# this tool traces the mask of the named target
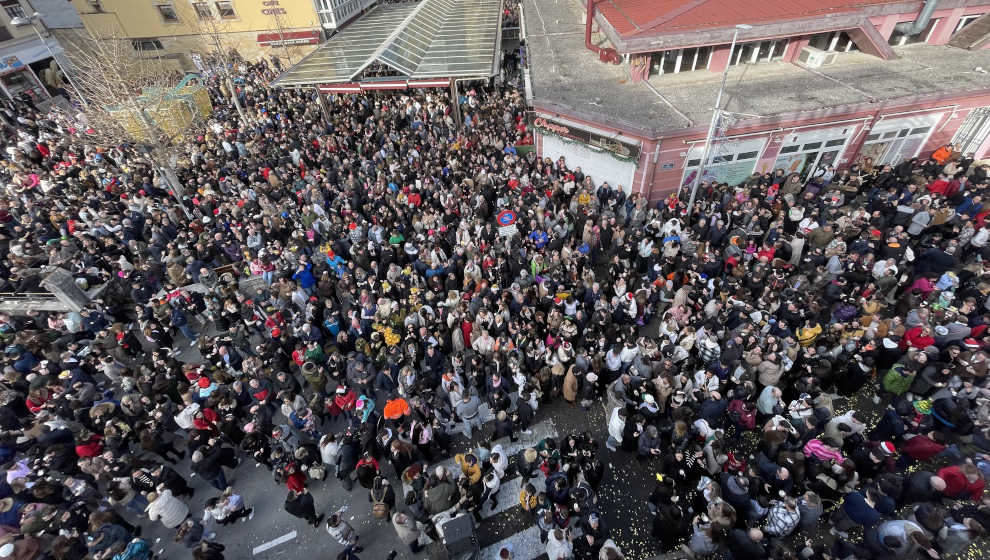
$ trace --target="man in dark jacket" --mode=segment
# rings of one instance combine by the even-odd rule
[[[285,501],[284,507],[287,512],[292,515],[304,519],[313,526],[317,527],[323,519],[323,515],[317,516],[315,512],[315,504],[311,494],[304,488],[298,492],[290,490]]]
[[[728,537],[728,545],[732,553],[734,560],[756,560],[766,558],[768,555],[763,543],[764,535],[759,529],[751,529],[747,532],[737,528],[732,530]]]
[[[211,439],[210,444],[203,449],[195,451],[192,456],[192,471],[206,480],[217,489],[223,491],[228,487],[222,465],[222,456],[221,447],[217,443],[215,439]]]
[[[915,471],[905,482],[904,490],[902,496],[903,503],[908,504],[923,502],[931,502],[936,500],[940,497],[946,486],[945,481],[938,477],[935,473],[928,471]]]

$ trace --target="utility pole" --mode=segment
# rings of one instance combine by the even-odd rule
[[[721,114],[721,101],[726,83],[729,70],[732,64],[732,58],[740,30],[752,29],[752,25],[740,24],[735,26],[730,46],[729,57],[722,74],[721,82],[716,99],[713,113],[698,170],[692,185],[687,211],[687,217],[689,224],[691,220],[698,187],[706,170],[714,136]]]

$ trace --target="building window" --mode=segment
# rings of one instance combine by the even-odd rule
[[[164,48],[160,40],[156,39],[136,39],[131,42],[133,47],[136,51],[150,51],[163,50]]]
[[[206,2],[193,2],[192,5],[197,15],[200,20],[207,20],[212,19],[213,14],[212,13],[209,6]]]
[[[845,31],[827,33],[823,33],[815,35],[810,38],[809,45],[820,50],[832,52],[851,52],[859,50],[855,43]]]
[[[175,23],[179,22],[178,16],[173,6],[169,5],[161,4],[163,5],[155,5],[160,14],[163,20],[167,23]]]
[[[900,46],[923,43],[927,43],[931,35],[939,21],[938,19],[932,19],[929,23],[922,31],[915,35],[909,36],[900,32],[895,29],[888,40],[888,44],[892,46]]]
[[[777,40],[759,41],[743,43],[736,46],[736,50],[732,54],[731,65],[744,64],[754,64],[778,61],[782,59],[785,53],[788,42],[786,39]]]
[[[11,20],[16,17],[26,17],[23,7],[18,0],[4,0],[0,2],[4,9]]]
[[[711,58],[712,47],[698,47],[694,48],[678,49],[656,53],[651,56],[651,69],[653,74],[663,74],[687,72],[707,69]]]
[[[956,26],[953,32],[953,34],[958,32],[971,23],[982,16],[984,14],[978,14],[974,15],[970,15],[961,17]]]
[[[233,7],[233,1],[216,1],[215,4],[217,12],[220,17],[224,19],[233,19],[237,17],[236,13]]]

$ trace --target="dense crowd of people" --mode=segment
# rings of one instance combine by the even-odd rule
[[[990,519],[983,478],[990,473],[986,333],[990,308],[990,231],[984,222],[988,167],[946,146],[927,157],[879,167],[868,160],[840,172],[756,174],[741,186],[704,183],[693,219],[675,194],[658,203],[583,173],[578,162],[537,158],[530,150],[523,97],[510,87],[468,86],[457,100],[436,90],[330,96],[323,109],[307,92],[271,88],[272,67],[242,64],[236,93],[210,81],[213,118],[185,144],[176,171],[182,185],[168,185],[135,146],[96,147],[73,118],[20,101],[0,109],[6,139],[0,219],[4,292],[38,292],[41,279],[58,267],[97,297],[81,311],[0,314],[4,350],[0,418],[0,558],[149,558],[153,552],[139,534],[142,523],[160,522],[200,560],[224,558],[220,527],[254,515],[226,475],[244,462],[263,465],[286,494],[285,511],[327,531],[341,559],[357,558],[363,544],[341,511],[323,512],[308,490],[313,484],[340,484],[390,524],[412,554],[441,539],[445,520],[491,509],[507,475],[524,479],[518,503],[538,526],[550,560],[623,558],[595,496],[610,463],[636,457],[658,474],[649,504],[663,549],[736,558],[887,558],[954,554],[983,538]],[[531,428],[539,409],[556,400],[587,408],[606,403],[608,423],[510,452],[507,445]],[[191,471],[215,488],[212,496],[197,496],[180,464],[188,455]],[[506,208],[519,216],[515,235],[502,235],[493,217]],[[241,122],[229,96],[238,95],[249,121]],[[831,531],[827,546],[800,537]]]

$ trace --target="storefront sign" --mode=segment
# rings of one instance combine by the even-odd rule
[[[309,44],[318,44],[320,40],[320,31],[312,30],[314,31],[298,31],[278,33],[262,33],[258,35],[257,40],[258,43],[265,46],[279,46]]]
[[[588,131],[583,129],[577,128],[531,113],[529,113],[529,125],[537,131],[551,134],[579,141],[594,147],[600,148],[626,158],[638,159],[640,151],[639,146]]]
[[[268,16],[279,15],[285,15],[288,13],[284,8],[280,7],[280,0],[264,0],[261,4],[265,7],[261,10],[262,15]]]
[[[12,55],[0,58],[0,73],[4,73],[17,70],[24,67],[23,63],[16,55]]]

